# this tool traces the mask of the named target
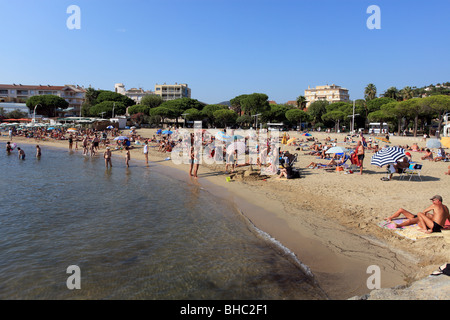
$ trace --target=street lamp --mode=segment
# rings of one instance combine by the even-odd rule
[[[184,129],[186,126],[186,116],[190,114],[188,113],[183,113],[182,115],[184,118]]]
[[[36,106],[35,104],[34,110],[33,123],[35,123],[36,109],[38,106],[43,106],[41,104],[37,104]]]
[[[255,117],[255,128],[257,131],[257,119],[259,118],[256,118],[262,114],[257,114],[252,116]]]

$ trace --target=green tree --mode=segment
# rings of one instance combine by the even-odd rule
[[[303,110],[297,109],[291,109],[287,111],[286,111],[285,115],[286,119],[292,123],[293,124],[298,125],[299,129],[301,126],[301,122],[305,121],[305,122],[309,120],[309,115],[305,112]]]
[[[124,115],[126,112],[126,106],[121,102],[108,101],[104,101],[92,106],[89,110],[89,115],[94,117],[98,117],[102,115],[103,113],[103,117],[107,118],[111,118],[112,116],[113,110],[114,108],[114,115]]]
[[[228,110],[228,107],[224,105],[214,104],[209,104],[211,105],[206,105],[201,111],[205,118],[206,117],[208,121],[208,122],[210,125],[214,125],[215,118],[214,117],[214,112],[218,110]]]
[[[303,110],[306,106],[306,98],[304,96],[300,95],[301,96],[298,96],[296,100],[297,104],[297,108],[301,109]]]
[[[146,105],[138,104],[140,105],[135,105],[128,107],[128,114],[133,115],[138,113],[142,113],[145,115],[149,115],[150,107]]]
[[[202,120],[204,116],[202,112],[199,110],[195,108],[191,108],[184,111],[184,114],[186,114],[186,119],[190,121]]]
[[[60,97],[53,95],[40,95],[36,96],[33,96],[27,99],[26,106],[29,108],[31,113],[34,113],[34,109],[36,106],[36,114],[45,115],[43,116],[52,117],[56,115],[56,109],[67,109],[69,105],[67,101]]]
[[[243,94],[238,96],[230,100],[231,108],[231,109],[240,115],[242,115],[242,105],[241,101],[246,97],[248,96],[247,94]]]
[[[385,97],[381,97],[379,98],[375,98],[371,100],[367,101],[366,105],[368,112],[369,113],[380,110],[382,106],[388,103],[395,102],[396,102],[396,100],[391,98]]]
[[[96,101],[97,105],[98,104],[105,101],[110,101],[119,102],[123,103],[126,107],[130,106],[135,105],[135,101],[128,97],[124,95],[115,92],[103,90],[101,90],[98,95]]]
[[[422,99],[423,100],[423,104],[428,106],[435,115],[436,113],[438,120],[438,132],[440,133],[441,128],[444,118],[445,114],[450,112],[450,96],[444,95],[433,95]]]
[[[399,91],[396,87],[393,86],[389,88],[384,92],[383,97],[391,98],[398,101],[401,100],[400,92]]]
[[[403,100],[407,100],[413,98],[414,95],[413,90],[410,86],[407,86],[400,90],[400,95]]]
[[[228,109],[221,109],[223,110],[218,110],[213,113],[215,120],[220,126],[225,127],[228,125],[232,125],[236,122],[238,115],[235,111]]]
[[[246,96],[240,100],[241,106],[242,111],[246,114],[251,116],[260,113],[270,110],[270,106],[268,101],[268,97],[266,94],[260,93],[254,93]]]
[[[367,85],[364,91],[364,96],[366,101],[368,101],[376,98],[377,93],[377,89],[375,85],[371,83]]]
[[[26,118],[28,113],[22,112],[19,110],[14,110],[7,113],[6,114],[6,118],[13,119],[19,119]]]
[[[287,111],[293,108],[292,106],[281,104],[271,104],[269,110],[263,112],[261,118],[263,123],[264,122],[284,122],[287,120],[285,115]]]
[[[141,100],[140,104],[147,106],[150,108],[155,108],[159,106],[163,103],[163,101],[162,97],[158,95],[151,94],[149,95],[145,95]]]
[[[173,117],[173,112],[170,108],[162,107],[164,106],[160,106],[155,108],[150,109],[150,116],[156,117],[157,116],[161,118],[162,125],[163,123],[164,125],[164,120],[167,118]]]
[[[252,117],[248,115],[241,115],[243,116],[239,116],[236,120],[236,123],[240,125],[242,127],[247,127],[251,125],[253,121]]]
[[[327,111],[326,107],[328,106],[329,102],[325,100],[319,100],[310,104],[307,110],[307,112],[311,117],[313,124],[315,124],[321,121],[322,117],[323,114],[327,113]]]
[[[338,131],[340,126],[340,122],[346,118],[346,114],[343,112],[339,110],[333,110],[322,115],[322,120],[325,121],[333,121],[335,124],[335,128],[336,132]]]
[[[415,138],[417,135],[417,131],[419,118],[422,113],[423,115],[424,109],[424,103],[422,98],[412,98],[412,99],[401,101],[399,103],[399,107],[401,108],[405,108],[407,111],[408,116],[414,119],[414,129],[413,133]]]

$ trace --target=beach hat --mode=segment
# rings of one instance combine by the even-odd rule
[[[404,154],[408,156],[411,157],[411,154],[408,152],[407,152]]]
[[[441,203],[443,201],[441,196],[440,195],[437,195],[433,196],[430,200],[438,199]]]

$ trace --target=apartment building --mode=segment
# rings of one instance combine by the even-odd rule
[[[132,99],[137,103],[135,104],[140,104],[141,101],[144,96],[153,94],[155,93],[147,89],[147,91],[141,88],[132,88],[128,90],[125,89],[125,85],[122,83],[119,83],[115,84],[115,92],[126,96]]]
[[[11,84],[0,84],[0,102],[19,103],[25,103],[28,98],[38,95],[56,95],[66,100],[69,104],[67,111],[75,115],[80,115],[81,106],[85,100],[85,89],[77,85],[51,86],[53,85],[33,85]]]
[[[307,90],[305,90],[306,106],[308,108],[310,104],[316,101],[321,100],[325,100],[331,103],[338,102],[349,102],[349,90],[333,84],[332,85],[318,86],[311,89],[309,85]]]
[[[176,83],[172,85],[168,85],[165,83],[161,85],[156,84],[155,87],[155,94],[161,96],[164,102],[165,101],[178,99],[186,97],[191,99],[191,90],[188,86],[187,84],[180,84]]]

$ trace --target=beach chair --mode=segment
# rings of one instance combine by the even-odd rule
[[[404,170],[403,175],[407,177],[408,176],[409,176],[409,180],[410,182],[413,177],[418,177],[419,180],[422,181],[421,175],[422,165],[420,164],[411,164],[409,167]]]

